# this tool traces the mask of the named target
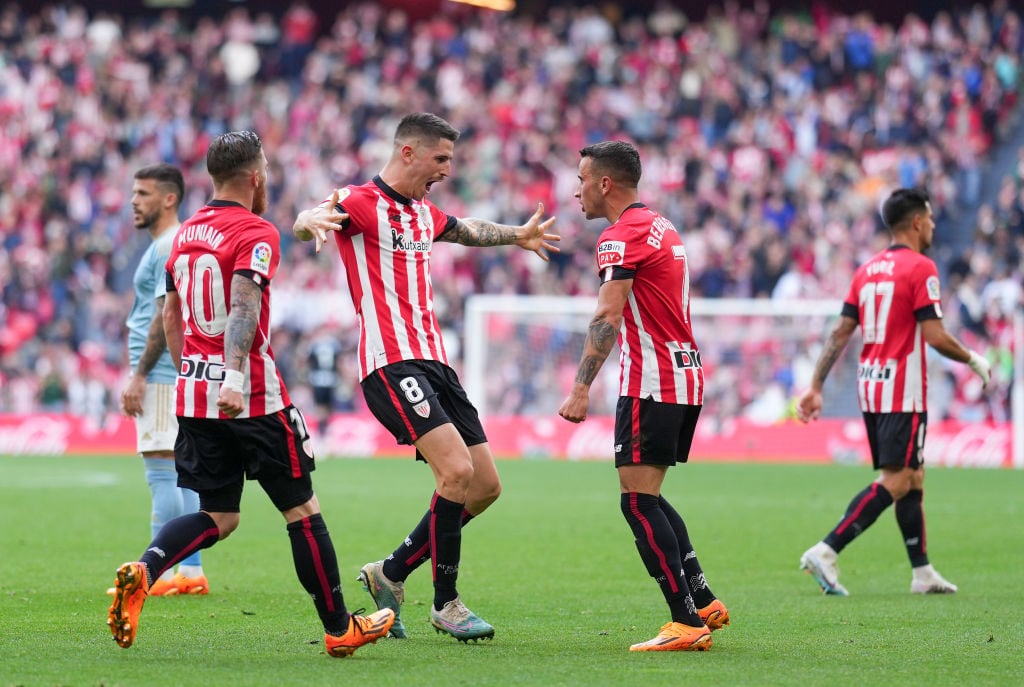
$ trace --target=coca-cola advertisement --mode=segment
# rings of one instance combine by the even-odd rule
[[[705,427],[699,425],[690,454],[695,461],[867,464],[871,461],[861,419],[824,419],[808,426],[789,420],[766,425],[741,418]],[[135,435],[131,420],[114,414],[101,421],[65,414],[0,415],[0,455],[134,455]],[[489,443],[496,456],[507,459],[612,460],[614,417],[594,416],[576,426],[550,418],[519,416],[494,416],[484,419]],[[1003,468],[1024,467],[1014,464],[1012,453],[1012,428],[1010,423],[967,423],[944,421],[929,424],[925,455],[928,466]],[[313,436],[314,451],[319,459],[411,456],[412,448],[398,445],[370,414],[332,415],[325,434]]]

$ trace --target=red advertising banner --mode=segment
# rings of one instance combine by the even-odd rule
[[[826,419],[807,425],[791,421],[766,426],[740,418],[716,426],[709,422],[699,424],[691,453],[691,459],[743,462],[870,463],[862,421],[858,419]],[[132,420],[112,413],[100,423],[79,416],[58,414],[34,414],[30,415],[0,415],[0,455],[131,455],[135,453],[135,432]],[[555,417],[503,416],[486,418],[485,425],[491,447],[497,457],[532,459],[611,460],[613,441],[613,417],[592,417],[577,426]],[[929,423],[925,452],[928,465],[983,467],[1013,467],[1011,424],[969,424],[947,421]],[[331,419],[325,436],[314,436],[314,449],[318,457],[411,456],[411,448],[398,445],[370,414],[349,415],[337,414]]]

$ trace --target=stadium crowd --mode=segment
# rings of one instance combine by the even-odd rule
[[[285,259],[275,284],[274,351],[299,407],[309,406],[310,345],[326,336],[338,341],[336,410],[358,408],[354,318],[339,261],[330,245],[320,256],[290,237],[295,213],[327,197],[333,188],[369,178],[383,166],[397,118],[414,110],[433,110],[461,128],[453,178],[431,191],[436,202],[452,214],[521,222],[539,200],[556,216],[563,248],[549,266],[522,251],[478,251],[451,244],[434,252],[432,264],[437,310],[453,344],[462,330],[464,301],[471,294],[595,294],[592,244],[600,227],[586,224],[573,197],[578,149],[597,140],[624,136],[638,144],[645,165],[642,196],[672,220],[685,237],[696,297],[841,298],[856,265],[885,242],[875,209],[883,189],[921,185],[931,191],[942,243],[944,223],[982,201],[981,173],[1019,117],[1024,26],[1006,0],[923,18],[909,14],[898,26],[830,12],[819,2],[809,14],[770,14],[766,6],[712,5],[699,22],[665,5],[645,16],[607,14],[593,7],[551,7],[542,19],[465,9],[446,11],[419,23],[370,3],[348,5],[325,27],[302,1],[282,6],[283,14],[251,16],[243,5],[216,19],[169,10],[130,20],[67,3],[37,10],[9,3],[0,12],[0,287],[0,412],[69,411],[101,418],[117,409],[113,393],[128,370],[123,323],[131,302],[131,273],[148,239],[132,227],[129,200],[133,170],[160,160],[182,167],[187,184],[182,220],[210,196],[204,154],[211,138],[228,129],[253,128],[262,136],[271,164],[270,220],[281,229]],[[1024,247],[1024,148],[1020,163],[1002,184],[995,203],[981,205],[967,252],[941,260],[953,329],[998,360],[996,391],[987,402],[957,386],[941,413],[1004,419],[1008,402],[1009,313],[1022,306],[1020,253]],[[721,415],[763,406],[766,393],[790,397],[801,383],[798,351],[768,346],[749,375],[749,352],[697,330],[711,368],[705,403]],[[530,376],[512,371],[499,380],[491,412],[555,412]],[[578,341],[541,340],[533,345],[579,351]],[[527,361],[535,352],[509,352],[506,359]]]

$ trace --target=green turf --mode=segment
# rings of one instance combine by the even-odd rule
[[[104,622],[108,599],[103,593],[118,563],[137,557],[148,540],[148,497],[140,460],[129,458],[0,458],[0,685],[210,686],[279,685],[680,685],[1021,685],[1024,620],[1024,542],[1021,519],[1024,471],[930,470],[926,502],[930,554],[938,569],[962,589],[950,597],[911,596],[907,561],[891,511],[844,553],[840,564],[850,598],[823,597],[797,567],[798,555],[831,527],[848,501],[872,476],[865,467],[735,465],[699,463],[671,470],[665,493],[685,516],[712,588],[730,609],[734,625],[714,635],[714,648],[708,653],[635,654],[627,646],[651,637],[668,617],[658,590],[643,569],[619,510],[615,472],[608,464],[513,461],[500,463],[505,492],[492,510],[465,529],[460,591],[470,607],[497,627],[495,641],[464,645],[433,632],[427,621],[430,586],[426,569],[409,578],[404,616],[410,640],[382,640],[344,660],[327,658],[314,610],[294,577],[284,523],[255,486],[246,492],[240,530],[203,555],[213,591],[209,597],[151,599],[146,605],[135,646],[125,651],[115,645]],[[313,476],[341,562],[346,600],[353,610],[370,602],[355,580],[360,565],[388,553],[425,510],[432,483],[428,469],[406,460],[326,460]]]

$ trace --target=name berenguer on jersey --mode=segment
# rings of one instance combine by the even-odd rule
[[[195,241],[201,241],[206,243],[215,249],[223,242],[224,236],[218,231],[209,225],[201,224],[183,227],[178,233],[176,239],[179,247],[185,243]]]

